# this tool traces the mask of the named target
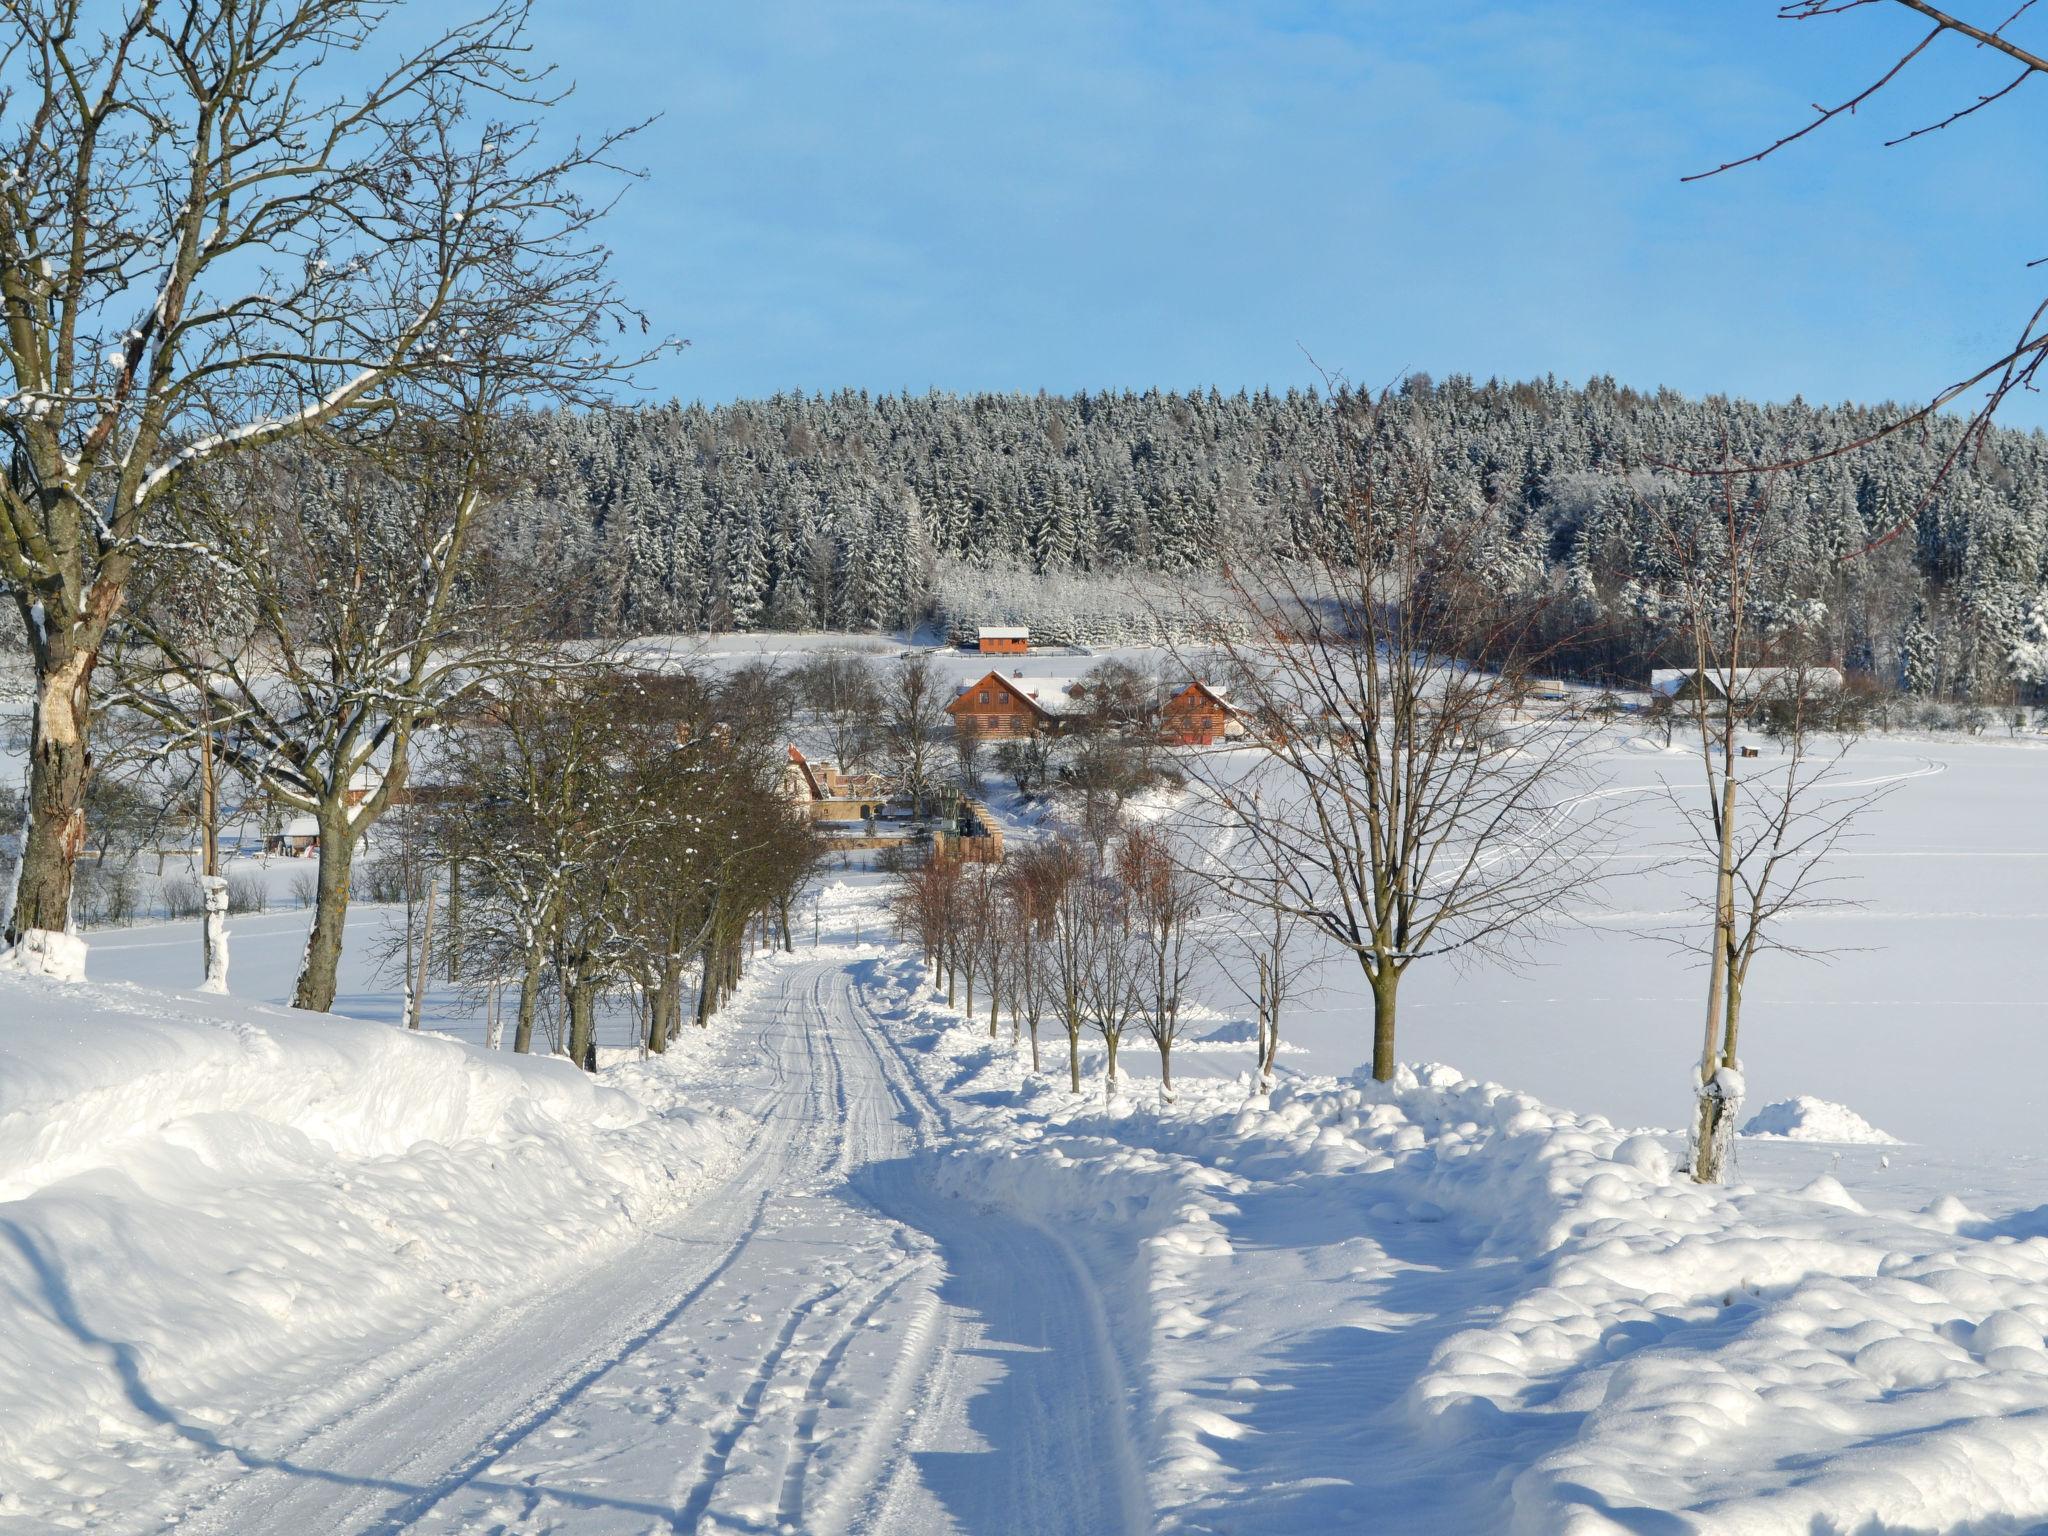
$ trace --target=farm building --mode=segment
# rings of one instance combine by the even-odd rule
[[[1709,667],[1704,669],[1655,669],[1651,675],[1650,690],[1653,696],[1685,703],[1701,697],[1718,703],[1731,698],[1739,704],[1758,703],[1775,697],[1789,699],[1803,694],[1808,697],[1830,695],[1839,691],[1845,679],[1838,668],[1751,667],[1730,669]]]
[[[1055,732],[1084,708],[1079,699],[1086,686],[1075,678],[1028,678],[991,671],[975,682],[965,683],[947,709],[957,729],[970,729],[987,739],[1017,738]]]
[[[1000,654],[1026,654],[1029,650],[1029,628],[1018,626],[983,626],[977,630],[977,648],[981,653]]]
[[[1159,727],[1161,739],[1176,745],[1210,745],[1218,741],[1241,737],[1246,732],[1243,721],[1221,690],[1196,679],[1169,698],[1161,708]]]

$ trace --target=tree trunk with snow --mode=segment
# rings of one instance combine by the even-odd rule
[[[538,999],[545,957],[544,942],[537,936],[525,952],[515,1023],[514,1053],[527,1054],[531,1052]]]
[[[571,982],[567,990],[569,1025],[567,1048],[568,1057],[584,1070],[595,1070],[594,1015],[596,987],[579,980]]]
[[[408,996],[407,1027],[415,1031],[419,1030],[424,997],[428,982],[433,939],[437,884],[430,869],[426,874],[424,907],[417,962]]]
[[[28,817],[17,868],[14,900],[5,937],[14,946],[29,932],[70,933],[74,868],[85,837],[84,801],[91,768],[89,737],[91,718],[90,680],[96,656],[89,649],[66,650],[62,638],[52,636],[47,643],[51,660],[38,677],[31,723]]]
[[[349,904],[352,867],[357,848],[358,833],[344,799],[337,795],[315,812],[319,835],[314,915],[294,993],[293,1007],[323,1012],[331,1010],[338,985],[338,971]]]
[[[229,955],[226,922],[229,904],[228,882],[218,874],[208,874],[201,877],[204,901],[203,944],[205,971],[200,990],[211,994],[226,994],[228,990]]]

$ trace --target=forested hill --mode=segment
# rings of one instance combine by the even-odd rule
[[[1253,529],[1279,549],[1314,520],[1332,429],[1330,402],[1312,392],[776,397],[715,407],[673,405],[536,417],[537,482],[507,509],[518,545],[560,578],[565,622],[597,634],[705,628],[892,629],[926,620],[1024,619],[1086,639],[1119,639],[1140,617],[1119,597],[1130,572],[1199,572],[1227,534]],[[1643,466],[1792,458],[1860,437],[1898,412],[1644,394],[1613,384],[1431,382],[1418,376],[1400,391],[1399,418],[1439,458],[1438,492],[1446,510],[1484,512],[1498,529],[1489,546],[1505,587],[1544,587],[1599,623],[1604,639],[1577,658],[1587,672],[1628,676],[1659,648],[1657,543],[1648,534]],[[1907,535],[1847,563],[1841,558],[1921,505],[1961,425],[1948,420],[1782,475],[1772,493],[1784,516],[1765,597],[1823,615],[1831,641],[1849,663],[1927,694],[2003,696],[2048,672],[2048,436],[2002,429],[1938,490]]]

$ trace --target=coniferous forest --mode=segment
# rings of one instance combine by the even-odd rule
[[[1140,638],[1156,621],[1131,599],[1132,577],[1198,576],[1235,540],[1286,551],[1318,518],[1346,393],[1304,392],[869,396],[866,392],[549,414],[532,418],[533,471],[505,508],[504,535],[555,580],[565,626],[590,635],[722,630],[887,630],[1011,619],[1031,622],[1045,638],[1101,643]],[[1902,414],[1897,408],[1773,405],[1633,391],[1612,381],[1491,383],[1411,377],[1381,419],[1425,449],[1439,515],[1483,520],[1483,552],[1503,590],[1546,595],[1564,632],[1563,665],[1585,677],[1626,683],[1673,651],[1657,522],[1673,499],[1719,497],[1722,483],[1678,473],[1718,464],[1795,461],[1861,438]],[[1740,494],[1772,501],[1775,531],[1754,609],[1795,615],[1851,669],[1929,699],[2034,698],[2048,677],[2048,436],[1996,429],[1944,475],[1963,423],[1941,419],[1741,486]]]

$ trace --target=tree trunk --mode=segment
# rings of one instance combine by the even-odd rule
[[[1120,1035],[1105,1036],[1106,1057],[1105,1102],[1113,1099],[1117,1083],[1117,1056],[1120,1043]]]
[[[1159,1043],[1162,1077],[1161,1091],[1163,1096],[1170,1100],[1172,1095],[1171,1058],[1172,1041],[1169,1037]]]
[[[460,860],[451,860],[448,875],[449,892],[445,925],[446,977],[451,986],[459,982],[462,944],[462,868]]]
[[[1694,1139],[1692,1175],[1696,1183],[1718,1183],[1723,1176],[1724,1149],[1728,1138],[1724,1123],[1730,1111],[1714,1080],[1723,1052],[1723,1032],[1735,1014],[1728,1001],[1729,965],[1734,923],[1734,846],[1738,791],[1733,762],[1734,741],[1731,732],[1724,743],[1722,795],[1719,810],[1719,845],[1714,930],[1711,943],[1709,993],[1700,1076],[1699,1099]]]
[[[514,1042],[514,1053],[526,1054],[531,1052],[538,996],[545,956],[541,941],[537,937],[526,949],[517,1012]]]
[[[992,1041],[998,1039],[1000,996],[998,988],[992,976],[989,991],[990,1010],[989,1021],[989,1037]]]
[[[81,650],[39,675],[32,718],[28,816],[16,877],[15,895],[6,933],[7,944],[15,945],[29,932],[69,933],[74,865],[85,840],[84,798],[92,762],[88,745],[91,716],[89,685],[95,654]]]
[[[1038,1022],[1035,1018],[1030,1024],[1029,1030],[1031,1057],[1031,1069],[1034,1076],[1041,1071],[1040,1064],[1038,1029]]]
[[[426,880],[425,903],[418,961],[414,982],[408,1002],[408,1028],[415,1031],[419,1030],[424,994],[428,982],[436,898],[436,883],[430,868]]]
[[[1371,977],[1374,1000],[1374,1026],[1373,1079],[1382,1082],[1392,1081],[1396,1066],[1395,1042],[1396,1031],[1397,995],[1401,972],[1383,963]]]
[[[205,970],[200,990],[207,993],[225,995],[228,990],[229,953],[226,920],[228,909],[227,880],[215,873],[200,877],[204,906],[202,925],[202,945]]]
[[[319,833],[317,878],[314,916],[295,990],[293,1006],[313,1011],[330,1011],[334,999],[350,893],[350,876],[355,847],[355,833],[345,803],[323,806],[317,814]]]
[[[568,1054],[571,1060],[588,1071],[595,1071],[594,1016],[594,987],[578,981],[568,988],[569,1022]]]
[[[218,784],[210,720],[203,719],[199,747],[199,815],[202,844],[200,881],[205,907],[202,929],[203,992],[227,994],[229,962],[226,925],[227,887],[220,873],[218,824],[219,820]]]
[[[1079,1050],[1079,1036],[1078,1031],[1070,1027],[1068,1031],[1071,1091],[1078,1096],[1082,1092]]]

